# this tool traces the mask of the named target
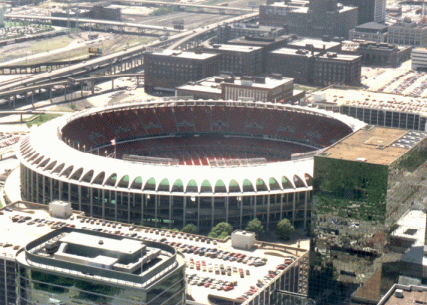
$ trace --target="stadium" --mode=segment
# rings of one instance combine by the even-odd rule
[[[21,195],[26,200],[44,204],[57,199],[71,202],[73,209],[83,211],[89,216],[118,221],[170,228],[180,228],[192,222],[202,230],[207,230],[221,221],[227,221],[237,228],[244,228],[249,221],[257,216],[268,228],[285,217],[291,220],[296,227],[305,227],[310,218],[312,189],[313,155],[364,126],[363,122],[340,114],[309,108],[271,103],[232,101],[161,100],[117,105],[87,110],[58,118],[39,127],[21,140],[17,153],[20,163]]]

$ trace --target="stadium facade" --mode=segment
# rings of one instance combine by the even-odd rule
[[[73,209],[83,211],[89,216],[130,223],[142,223],[158,227],[182,227],[189,223],[195,224],[202,230],[207,230],[222,221],[227,221],[237,228],[243,228],[247,222],[257,217],[268,227],[286,217],[298,227],[306,227],[310,218],[312,192],[313,162],[312,155],[365,125],[359,120],[327,111],[271,103],[222,101],[163,101],[127,104],[88,110],[54,120],[38,128],[20,142],[17,155],[21,163],[21,196],[29,201],[46,204],[56,199],[72,202]]]

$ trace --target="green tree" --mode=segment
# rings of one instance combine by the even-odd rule
[[[189,233],[196,234],[198,233],[198,227],[191,223],[189,224],[187,224],[181,231],[185,233]]]
[[[263,235],[265,231],[263,226],[261,222],[258,218],[255,218],[248,223],[246,227],[246,231],[248,231],[256,233],[257,238],[259,238]]]
[[[222,223],[218,223],[211,231],[208,235],[210,237],[215,238],[219,238],[223,239],[230,235],[233,230],[233,228],[229,223],[225,222],[220,222]]]
[[[277,230],[281,238],[287,239],[288,238],[295,232],[295,229],[288,219],[284,218],[277,224]]]

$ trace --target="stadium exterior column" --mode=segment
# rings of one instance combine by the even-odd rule
[[[157,214],[158,196],[156,195],[154,195],[154,199],[155,213],[155,227],[157,228],[158,219],[157,218]]]
[[[212,209],[211,222],[211,228],[215,227],[214,226],[214,198],[212,195],[211,200]]]
[[[89,188],[90,192],[90,217],[94,216],[93,215],[93,188],[91,187]]]
[[[68,183],[68,202],[72,203],[71,202],[71,185],[72,184]]]
[[[267,199],[267,230],[269,230],[270,214],[270,194],[266,195],[268,196]]]
[[[171,229],[172,223],[172,203],[173,197],[171,194],[169,197],[169,229]]]
[[[304,229],[306,228],[307,218],[307,211],[308,191],[305,191],[304,206]]]
[[[61,181],[59,181],[58,196],[57,200],[58,198],[58,200],[62,200],[62,194],[63,182]]]
[[[240,196],[239,198],[241,199],[237,201],[240,203],[240,229],[242,229],[242,225],[243,211],[243,198]]]
[[[143,193],[142,195],[141,193],[141,223],[143,223],[144,215],[144,197],[145,199],[145,203],[146,201],[146,199]],[[135,202],[135,193],[133,196],[134,204]]]
[[[78,195],[79,211],[83,210],[82,209],[82,200],[81,189],[81,185],[78,185]]]
[[[105,219],[105,191],[106,190],[102,189],[102,219]]]
[[[187,198],[188,197],[184,196],[183,201],[183,227],[187,226],[186,225],[186,212]]]
[[[283,217],[283,200],[284,194],[281,194],[280,197],[280,213],[279,222]]]
[[[33,201],[34,202],[33,198],[34,182],[34,173],[31,169],[30,174],[30,194],[29,198],[30,196],[30,201]]]
[[[45,187],[46,183],[45,179],[46,181],[46,177],[44,174],[42,177],[42,187],[43,187],[42,192],[43,204],[45,201]]]
[[[227,195],[226,199],[225,204],[226,202],[226,221],[228,224],[229,212],[229,198]]]
[[[293,195],[293,207],[292,212],[293,210],[292,215],[292,223],[294,226],[295,220],[295,211],[296,197],[295,199],[296,195],[296,192],[294,192]]]
[[[115,195],[115,220],[117,223],[117,208],[118,204],[117,199],[117,191],[114,191]]]
[[[39,189],[39,182],[38,175],[39,177],[38,173],[35,173],[36,184],[35,201],[33,202],[37,202],[38,201]]]
[[[197,227],[199,230],[200,226],[200,196],[198,196],[198,206],[197,221]]]
[[[255,194],[253,198],[254,212],[254,217],[252,218],[256,218],[256,211],[257,197]]]
[[[130,213],[131,215],[130,206],[130,198],[131,194],[129,192],[127,197],[128,199],[128,210],[127,208],[128,212],[128,216],[127,219],[128,221],[126,222],[130,223]]]
[[[49,178],[50,184],[50,201],[53,201],[53,179],[51,178]]]

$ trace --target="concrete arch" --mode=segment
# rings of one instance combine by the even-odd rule
[[[157,188],[157,191],[161,191],[168,192],[170,191],[170,184],[168,179],[167,178],[163,178],[165,179],[162,179]]]
[[[248,179],[244,179],[242,184],[243,192],[255,192],[255,189],[252,182]]]
[[[135,178],[132,182],[130,186],[131,189],[136,189],[141,190],[143,185],[143,181],[141,176],[139,176]]]
[[[50,160],[50,158],[48,158],[46,159],[37,166],[37,168],[44,167],[42,168],[46,167],[46,166]]]
[[[212,186],[209,180],[205,179],[201,184],[200,188],[200,192],[203,193],[212,193]]]
[[[269,189],[272,190],[282,190],[282,189],[277,181],[274,177],[270,177],[269,180]]]
[[[92,179],[94,174],[94,170],[90,170],[84,174],[84,175],[80,178],[79,183],[80,181],[90,183]]]
[[[117,178],[117,182],[115,186],[115,187],[126,188],[130,187],[129,186],[129,182],[130,180],[129,175],[124,175],[122,178],[118,179]]]
[[[188,193],[198,193],[199,191],[197,183],[194,179],[191,179],[187,184],[185,192]]]
[[[111,186],[115,186],[117,182],[117,175],[118,174],[114,173],[110,175],[105,181],[103,185]]]
[[[73,171],[69,177],[69,179],[75,180],[79,180],[83,172],[83,168],[81,167]]]
[[[74,166],[72,164],[71,166],[67,166],[69,167],[63,169],[59,175],[62,176],[66,176],[68,179],[69,174],[70,175],[73,170]]]
[[[293,181],[296,188],[302,187],[306,187],[305,181],[299,176],[295,174],[293,177]]]
[[[39,157],[32,163],[32,165],[36,165],[40,163],[44,158],[46,156],[43,155]]]
[[[176,179],[173,185],[172,184],[172,188],[171,191],[174,192],[184,192],[184,185],[182,179]]]
[[[267,191],[269,190],[267,185],[263,179],[261,178],[257,178],[256,181],[256,190],[257,192],[262,191]]]
[[[238,193],[242,192],[241,188],[239,184],[235,179],[231,179],[229,184],[228,187],[229,187],[228,192],[233,193],[240,192]]]
[[[38,153],[36,153],[32,155],[28,160],[29,162],[33,160],[39,156],[41,154]]]
[[[94,177],[90,183],[93,184],[103,185],[101,184],[104,182],[105,176],[105,172],[103,171],[98,174],[99,175],[94,176]]]
[[[292,181],[287,178],[286,176],[282,176],[281,179],[282,188],[285,189],[294,189],[295,187]]]
[[[215,184],[214,193],[227,193],[227,189],[225,183],[222,181],[224,180],[218,179]]]
[[[313,186],[313,178],[310,174],[306,173],[304,174],[306,185],[309,186]]]
[[[52,170],[52,173],[57,173],[59,174],[65,166],[65,163],[61,163]]]
[[[142,189],[145,190],[156,190],[156,181],[154,177],[150,177],[145,184],[144,188]]]

